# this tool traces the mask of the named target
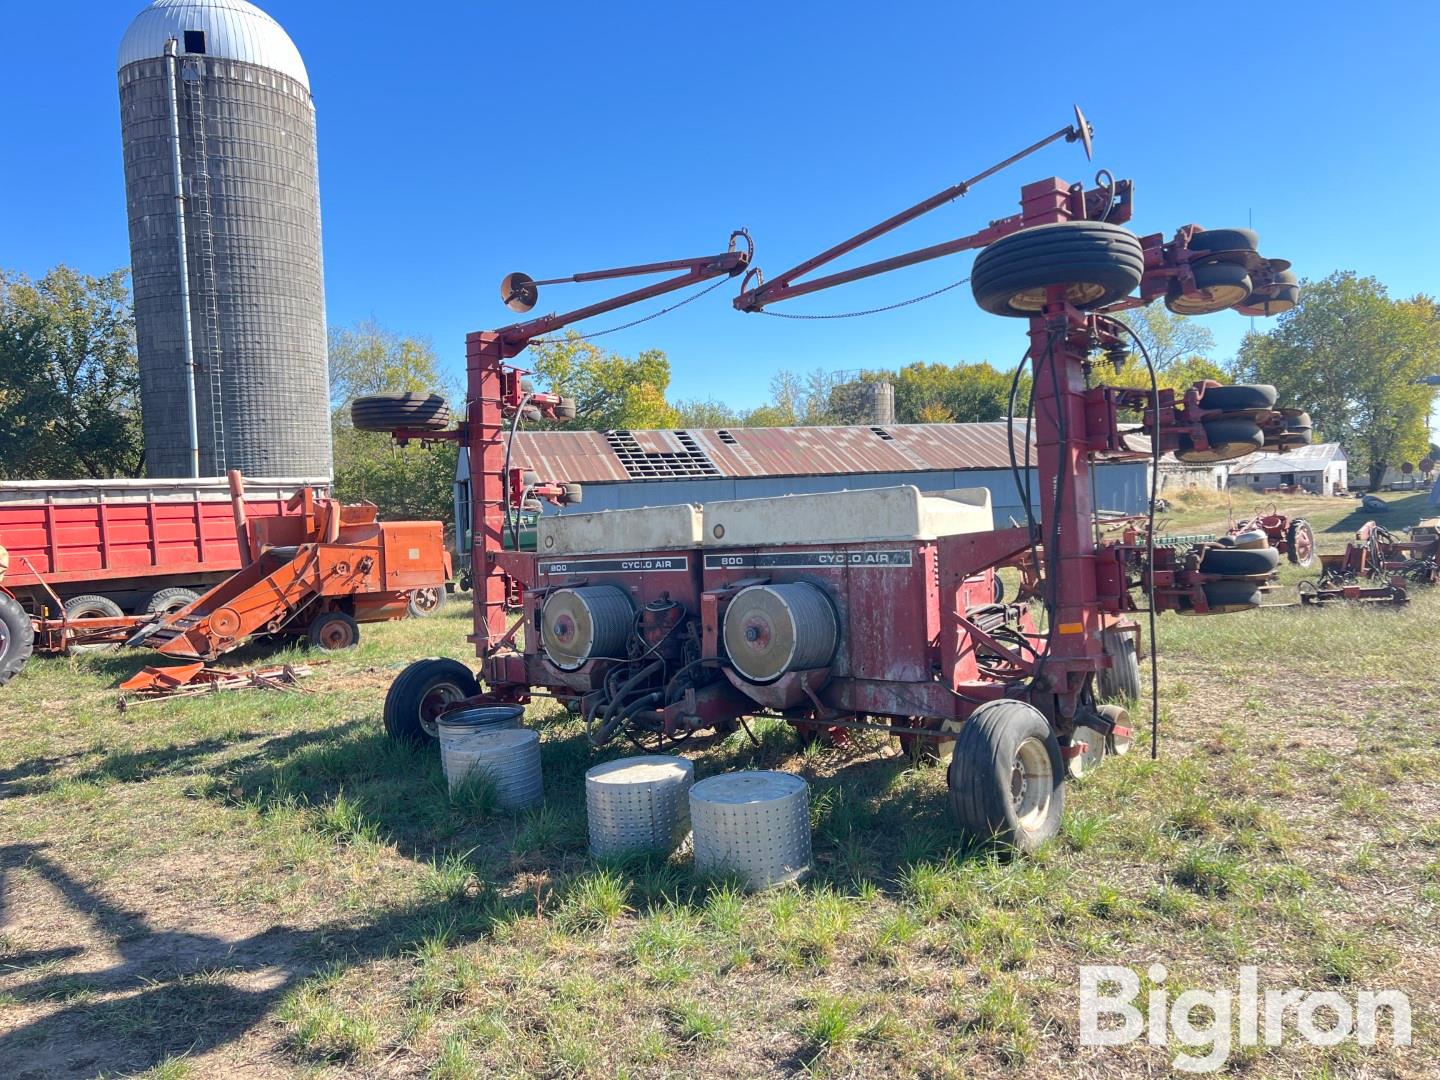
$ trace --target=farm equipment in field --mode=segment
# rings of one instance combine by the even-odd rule
[[[1122,366],[1135,336],[1117,315],[1161,298],[1176,313],[1274,314],[1293,306],[1299,292],[1286,262],[1263,258],[1250,231],[1184,225],[1169,238],[1129,232],[1133,185],[1102,172],[1093,189],[1052,177],[1021,188],[1021,212],[956,240],[801,282],[802,275],[966,193],[974,184],[1060,138],[1090,147],[1090,127],[1076,109],[1076,124],[766,281],[735,233],[720,255],[575,275],[577,281],[677,270],[677,276],[589,306],[471,335],[467,338],[468,415],[460,426],[372,425],[402,441],[452,440],[468,447],[476,543],[474,636],[482,679],[454,659],[418,660],[399,675],[385,697],[385,727],[398,740],[433,737],[439,715],[470,703],[528,703],[536,693],[559,698],[584,716],[594,745],[625,736],[647,750],[681,743],[703,730],[727,731],[759,711],[783,716],[809,738],[833,738],[852,730],[890,731],[913,751],[953,750],[947,774],[953,812],[966,833],[1030,851],[1058,830],[1066,775],[1078,775],[1131,745],[1131,722],[1123,705],[1102,703],[1096,677],[1127,695],[1139,689],[1137,613],[1217,614],[1254,608],[1280,557],[1274,548],[1155,544],[1152,521],[1105,542],[1097,539],[1090,465],[1097,454],[1212,461],[1303,445],[1310,437],[1299,411],[1279,408],[1273,387],[1201,383],[1183,391],[1108,387],[1098,379],[1105,363]],[[535,339],[578,320],[716,277],[744,275],[735,307],[747,311],[952,253],[977,249],[970,287],[982,310],[1028,321],[1030,345],[1011,385],[1011,463],[1027,516],[1023,526],[996,529],[986,490],[922,494],[913,487],[785,496],[656,509],[545,516],[538,525],[536,552],[506,550],[503,534],[527,498],[567,504],[566,488],[510,467],[507,438],[527,416],[561,417],[562,398],[525,389],[523,372],[507,363]],[[1024,605],[996,603],[995,571],[1028,566],[1044,609],[1043,628]],[[513,311],[530,311],[544,282],[511,274],[501,294]],[[1122,410],[1142,415],[1143,450],[1120,424]],[[1035,430],[1038,484],[1027,484],[1031,446],[1025,427]],[[1022,370],[1032,373],[1029,405],[1017,402]],[[518,621],[506,616],[516,583],[524,609]]]
[[[1313,605],[1342,600],[1391,603],[1398,606],[1408,602],[1408,587],[1415,585],[1431,585],[1440,580],[1440,518],[1422,520],[1411,528],[1409,538],[1403,541],[1375,521],[1366,522],[1341,554],[1320,555],[1322,569],[1318,582],[1301,582],[1300,595],[1302,603]]]
[[[1295,565],[1305,568],[1312,566],[1316,556],[1316,545],[1313,529],[1304,518],[1291,518],[1278,512],[1273,503],[1266,511],[1258,512],[1248,519],[1232,522],[1228,532],[1229,539],[1237,546],[1270,546]]]
[[[243,550],[244,568],[194,601],[145,625],[128,641],[173,657],[212,661],[256,634],[304,634],[311,646],[327,651],[349,648],[359,642],[359,623],[406,617],[419,601],[427,609],[439,605],[451,569],[440,522],[380,522],[374,504],[345,505],[303,487],[292,499],[286,515],[247,519],[237,494],[236,523]]]

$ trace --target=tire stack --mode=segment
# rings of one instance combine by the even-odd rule
[[[1192,235],[1187,246],[1195,288],[1187,291],[1179,277],[1171,281],[1165,300],[1166,306],[1174,313],[1187,316],[1208,314],[1229,308],[1248,316],[1274,316],[1294,308],[1299,302],[1299,282],[1286,259],[1265,259],[1258,251],[1258,234],[1247,228],[1201,230]]]
[[[1199,401],[1199,408],[1220,413],[1203,421],[1208,447],[1200,448],[1187,436],[1183,435],[1175,453],[1178,460],[1194,463],[1211,463],[1229,460],[1268,448],[1286,451],[1310,444],[1312,436],[1311,421],[1308,413],[1299,409],[1276,409],[1277,388],[1266,384],[1237,384],[1226,386],[1212,386],[1204,390]],[[1282,419],[1279,428],[1267,418],[1268,427],[1261,427],[1260,418],[1277,411]]]
[[[1198,569],[1200,573],[1215,576],[1202,584],[1208,611],[1200,612],[1193,608],[1182,609],[1183,614],[1221,614],[1247,610],[1260,606],[1262,598],[1261,586],[1276,572],[1281,556],[1269,543],[1263,531],[1238,535],[1231,546],[1208,546],[1202,553]]]

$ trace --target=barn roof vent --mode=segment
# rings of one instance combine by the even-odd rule
[[[885,441],[894,441],[894,435],[882,427],[876,426],[872,426],[869,430],[881,439]]]
[[[723,474],[687,431],[645,431],[616,430],[604,432],[605,437],[631,480],[719,477]]]

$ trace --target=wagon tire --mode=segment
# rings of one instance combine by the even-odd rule
[[[145,603],[145,613],[153,615],[159,614],[166,615],[172,614],[188,606],[199,598],[199,594],[187,588],[179,587],[171,587],[158,590]]]
[[[1031,317],[1043,311],[1049,287],[1065,286],[1067,301],[1080,310],[1101,307],[1127,295],[1139,286],[1144,270],[1144,252],[1137,236],[1116,224],[1092,221],[1071,221],[1031,227],[1001,238],[981,251],[974,262],[971,274],[972,293],[979,307],[992,314],[1014,317]]]
[[[447,599],[445,584],[441,584],[418,588],[412,591],[407,604],[407,614],[413,618],[422,618],[434,615],[445,605]]]
[[[958,735],[947,776],[951,809],[961,828],[977,842],[993,841],[1030,855],[1059,832],[1064,802],[1064,769],[1059,744],[1046,718],[1028,703],[1011,700],[987,702],[972,713]]]
[[[355,619],[346,613],[338,611],[329,611],[319,614],[309,625],[306,636],[310,647],[329,652],[339,651],[355,647],[359,643],[360,635],[359,627]]]
[[[359,397],[351,404],[351,416],[354,427],[360,431],[388,432],[400,429],[434,431],[445,430],[450,426],[451,416],[447,402],[441,395],[417,393],[387,393]]]
[[[1312,527],[1305,519],[1295,519],[1290,522],[1287,532],[1287,555],[1290,562],[1303,568],[1311,567],[1315,559],[1315,539]]]
[[[409,745],[421,745],[438,735],[436,717],[449,704],[473,697],[479,693],[479,684],[471,670],[459,661],[447,658],[427,658],[410,663],[393,681],[387,693],[383,708],[384,729],[392,740]]]
[[[0,592],[0,685],[3,685],[20,672],[33,652],[34,644],[33,626],[28,615],[18,601],[6,593]]]
[[[1182,434],[1175,454],[1178,460],[1193,463],[1210,463],[1231,460],[1259,450],[1264,446],[1264,434],[1261,428],[1253,422],[1241,420],[1216,420],[1203,423],[1209,448],[1204,450],[1197,449],[1188,437]]]
[[[86,594],[71,598],[64,603],[66,620],[96,618],[122,618],[125,614],[116,602],[107,597],[93,594]],[[101,644],[70,646],[70,651],[76,653],[89,653],[112,652],[120,647],[118,642],[108,643]]]

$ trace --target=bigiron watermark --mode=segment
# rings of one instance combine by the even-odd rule
[[[1215,1072],[1227,1062],[1233,1047],[1278,1046],[1291,1037],[1325,1048],[1350,1040],[1362,1046],[1374,1046],[1381,1026],[1388,1026],[1392,1044],[1407,1047],[1411,1041],[1411,1013],[1408,995],[1397,990],[1357,990],[1350,998],[1334,990],[1261,989],[1257,967],[1241,966],[1235,988],[1187,989],[1172,998],[1165,982],[1169,971],[1158,962],[1147,969],[1149,986],[1141,1010],[1142,978],[1134,968],[1116,965],[1085,965],[1080,967],[1079,1015],[1081,1044],[1088,1046],[1121,1046],[1145,1037],[1151,1045],[1181,1047],[1170,1064],[1179,1071],[1198,1073]]]

